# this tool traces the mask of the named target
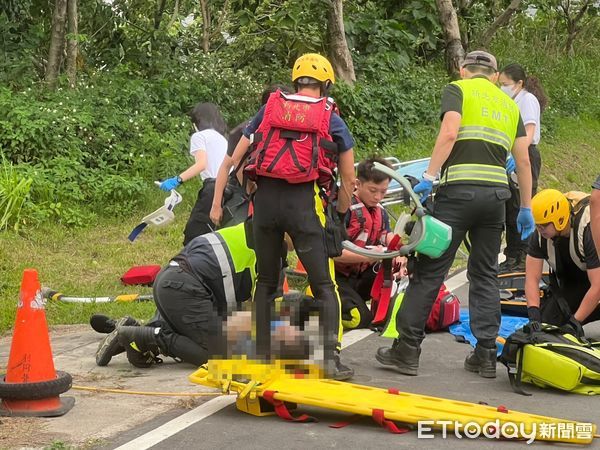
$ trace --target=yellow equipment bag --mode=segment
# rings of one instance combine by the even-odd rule
[[[550,387],[579,394],[592,395],[600,394],[600,342],[588,342],[579,340],[571,334],[563,331],[557,327],[545,324],[541,332],[531,332],[527,327],[512,334],[506,341],[500,360],[507,366],[512,387],[515,391],[524,395],[530,395],[522,390],[521,382],[530,383],[542,388]]]

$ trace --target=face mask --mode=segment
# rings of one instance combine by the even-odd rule
[[[514,89],[512,86],[508,85],[509,86],[500,86],[500,89],[513,99],[514,97]]]

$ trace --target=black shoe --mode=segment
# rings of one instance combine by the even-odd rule
[[[158,356],[161,352],[156,340],[156,333],[159,328],[150,327],[122,326],[117,328],[116,332],[118,336],[118,340],[121,345],[126,351],[129,362],[136,367],[141,368],[145,368],[149,367],[153,364],[163,362]]]
[[[464,363],[464,368],[468,371],[476,373],[485,378],[496,378],[496,370],[497,352],[496,348],[487,348],[477,345],[474,350],[467,357]]]
[[[498,274],[504,274],[517,272],[518,270],[514,269],[518,266],[519,262],[518,258],[512,257],[507,257],[505,261],[500,264],[498,270]]]
[[[525,264],[525,258],[520,258],[516,261],[518,262],[512,267],[512,272],[519,273],[524,273],[526,269]]]
[[[105,366],[110,362],[111,358],[125,351],[125,349],[118,339],[117,328],[134,323],[140,325],[137,321],[129,316],[127,316],[117,320],[113,320],[106,316],[98,315],[91,316],[90,322],[96,331],[109,333],[100,343],[96,352],[96,364],[99,366]],[[105,325],[106,330],[112,325],[112,332],[108,331],[100,331],[94,327],[94,323],[97,325],[101,324],[100,317],[106,318]],[[95,316],[97,319],[93,322]]]
[[[332,378],[337,381],[345,381],[352,378],[354,375],[354,370],[351,368],[343,364],[340,359],[340,353],[336,352],[333,359],[334,365],[334,372]]]
[[[120,325],[135,326],[139,326],[140,324],[137,320],[129,316],[126,316],[122,319],[112,319],[106,315],[100,314],[95,314],[90,317],[90,325],[96,332],[100,333],[104,333],[108,334],[113,332],[117,326],[117,322],[119,322],[124,319],[126,319],[125,322],[118,324]]]
[[[414,376],[418,374],[419,359],[421,351],[420,347],[410,345],[403,341],[398,339],[396,339],[391,347],[382,347],[378,349],[375,356],[378,362],[384,365],[393,366],[401,373],[405,375]]]

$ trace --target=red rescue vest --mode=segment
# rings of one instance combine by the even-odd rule
[[[352,199],[352,204],[349,209],[350,213],[349,225],[347,229],[349,240],[358,246],[363,248],[369,245],[386,245],[386,237],[388,232],[385,227],[383,209],[381,205],[369,209],[354,195]],[[348,264],[335,262],[335,267],[338,272],[348,275],[352,273],[361,272],[371,264],[366,263]]]
[[[338,156],[338,148],[329,134],[331,115],[337,107],[331,98],[315,98],[297,94],[288,95],[278,90],[271,94],[265,106],[263,119],[252,138],[252,148],[248,164],[244,170],[250,179],[255,180],[259,176],[284,179],[290,183],[301,183],[317,181],[320,187],[329,188],[335,178]]]

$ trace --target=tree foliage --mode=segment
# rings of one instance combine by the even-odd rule
[[[69,90],[65,52],[59,57],[55,92],[49,91],[43,81],[48,69],[54,0],[4,0],[0,5],[0,150],[5,186],[18,186],[28,201],[13,200],[21,221],[57,220],[77,225],[87,223],[92,215],[128,211],[144,202],[144,196],[153,190],[153,180],[175,174],[187,165],[186,152],[190,130],[186,114],[196,102],[209,101],[219,105],[230,127],[248,119],[257,110],[260,92],[267,83],[289,82],[290,66],[298,55],[307,52],[329,53],[328,18],[332,0],[78,0],[77,32],[65,34],[78,47],[76,60],[77,84]],[[356,140],[358,158],[373,152],[418,156],[415,149],[398,149],[400,141],[419,136],[423,129],[435,129],[440,89],[448,79],[443,68],[446,46],[436,0],[344,0],[344,30],[357,79],[353,86],[338,82],[332,92]],[[558,114],[600,116],[597,48],[600,42],[597,3],[580,0],[544,0],[533,5],[524,0],[492,34],[490,46],[502,63],[518,61],[544,81],[551,101],[545,124]],[[459,0],[454,3],[460,28],[452,44],[470,51],[515,0]],[[571,45],[572,60],[566,62],[564,49]],[[32,183],[20,185],[14,181],[20,177]],[[6,220],[0,227],[13,226]]]

